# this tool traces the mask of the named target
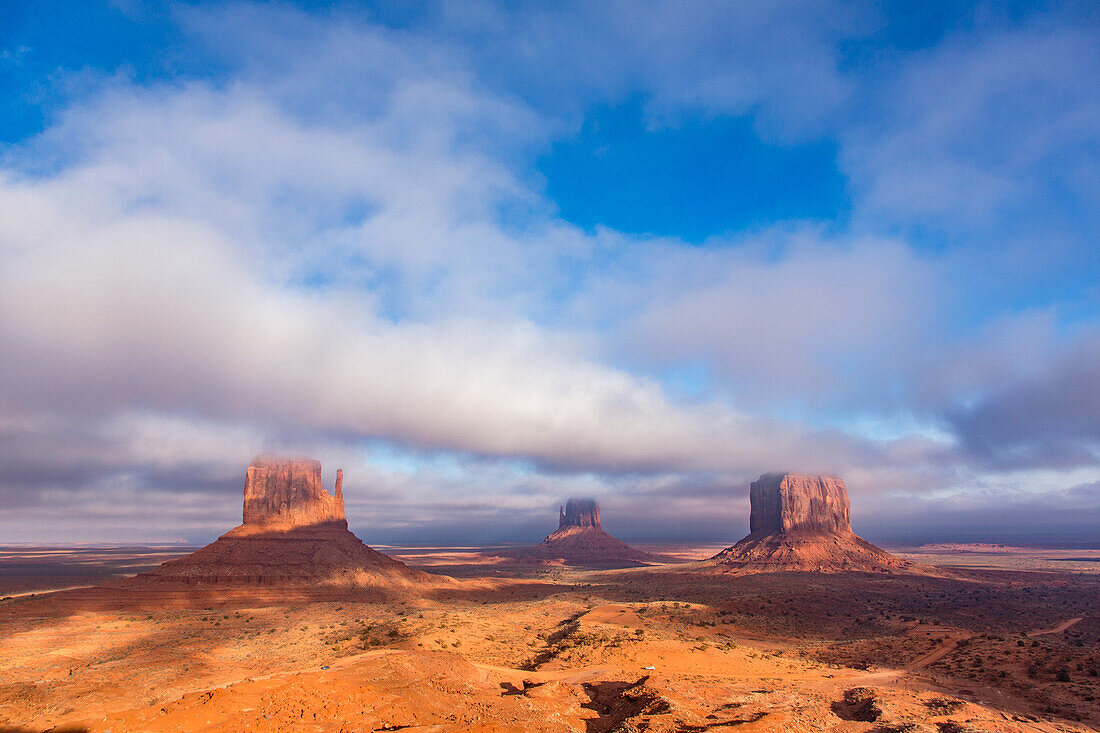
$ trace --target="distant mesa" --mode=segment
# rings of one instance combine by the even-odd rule
[[[715,555],[706,563],[732,571],[761,572],[790,570],[827,572],[886,572],[906,569],[910,564],[875,546],[852,532],[849,499],[844,482],[836,477],[788,473],[763,474],[750,488],[750,533],[736,544]]]
[[[520,562],[541,562],[571,565],[628,567],[653,562],[664,562],[664,558],[635,549],[602,530],[599,506],[595,500],[587,498],[571,498],[559,511],[559,528],[538,545],[495,553],[503,557]]]
[[[347,527],[342,489],[343,473],[338,469],[334,494],[329,494],[321,484],[321,462],[309,458],[263,455],[256,457],[248,468],[244,489],[243,522],[207,546],[187,556],[166,562],[153,571],[136,576],[133,580],[139,583],[282,585],[330,585],[399,588],[454,583],[452,579],[408,568],[405,564],[365,545]]]

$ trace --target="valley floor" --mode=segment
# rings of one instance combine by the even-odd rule
[[[0,653],[0,731],[365,731],[781,731],[1086,731],[1100,727],[1100,575],[1003,570],[966,570],[914,575],[780,573],[742,576],[701,573],[679,565],[611,570],[506,567],[485,563],[475,551],[420,548],[405,560],[461,579],[459,586],[423,596],[368,597],[345,591],[322,592],[274,588],[232,593],[217,589],[167,593],[101,588],[45,592],[26,578],[0,573]],[[61,572],[53,587],[80,585],[78,573]]]

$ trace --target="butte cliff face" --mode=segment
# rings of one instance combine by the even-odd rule
[[[566,505],[559,510],[559,529],[567,527],[588,527],[601,528],[600,512],[597,502],[591,499],[584,499],[572,498],[567,501]]]
[[[835,533],[851,532],[849,498],[843,481],[835,477],[794,474],[766,474],[750,484],[750,533],[761,535],[783,534],[792,532]]]
[[[244,490],[243,524],[247,526],[269,528],[291,528],[335,523],[347,527],[342,490],[342,470],[338,469],[334,495],[330,495],[322,486],[320,461],[306,458],[296,458],[261,455],[254,459],[248,468]]]
[[[599,507],[595,500],[584,498],[571,498],[559,511],[559,528],[538,545],[498,553],[502,556],[520,562],[540,562],[595,566],[629,566],[662,561],[659,557],[637,550],[602,530]]]
[[[342,471],[338,471],[333,495],[321,486],[321,463],[313,459],[264,455],[255,458],[247,471],[244,490],[243,523],[193,554],[165,563],[153,571],[134,577],[133,583],[197,586],[334,586],[370,588],[382,591],[407,591],[415,588],[455,584],[452,579],[411,569],[400,562],[365,545],[347,527],[342,490]]]
[[[750,485],[750,533],[735,545],[723,551],[707,562],[730,570],[750,572],[792,570],[826,572],[857,571],[880,572],[904,569],[909,564],[873,545],[852,532],[849,499],[844,482],[836,477],[785,473],[763,475]]]

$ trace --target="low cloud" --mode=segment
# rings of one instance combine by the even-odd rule
[[[1000,485],[976,486],[941,497],[886,496],[871,498],[860,512],[853,511],[853,525],[855,530],[876,541],[905,544],[940,542],[1046,543],[1055,546],[1093,544],[1096,540],[1095,528],[1100,520],[1100,482],[1090,482],[1065,488],[1050,486],[1048,481],[1036,481],[1028,485],[1025,477],[1023,486]],[[904,524],[895,521],[899,513],[908,519]]]
[[[1008,383],[984,395],[972,404],[952,410],[947,416],[964,449],[988,466],[1000,468],[1071,468],[1100,465],[1100,335],[1094,330],[1089,330],[1055,356],[1035,375]]]

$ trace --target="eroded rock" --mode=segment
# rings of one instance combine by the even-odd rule
[[[570,498],[564,507],[559,510],[559,529],[572,526],[579,527],[590,527],[601,528],[600,514],[598,505],[595,500],[586,498]]]
[[[602,529],[599,506],[595,500],[586,498],[570,498],[559,511],[559,528],[551,534],[539,545],[500,552],[500,556],[523,562],[541,562],[597,566],[628,566],[660,561],[664,559],[631,547]]]
[[[322,486],[320,460],[299,457],[282,457],[266,454],[256,457],[248,468],[244,490],[243,523],[249,525],[290,528],[337,522],[347,526],[342,491],[342,471],[338,469],[335,495],[330,495]]]
[[[859,537],[851,529],[849,498],[843,481],[837,477],[786,473],[763,474],[750,485],[750,533],[736,544],[715,555],[709,562],[724,569],[742,572],[755,572],[788,570],[826,572],[852,571],[869,572],[895,571],[907,568],[909,564]]]
[[[835,477],[787,473],[783,474],[765,474],[750,485],[750,533],[765,535],[800,531],[834,533],[851,531],[849,498],[843,481]]]
[[[367,546],[348,530],[342,493],[343,473],[338,470],[333,495],[321,486],[321,462],[309,458],[260,455],[248,467],[244,490],[243,523],[194,553],[165,563],[126,582],[131,584],[238,585],[329,585],[369,587],[388,592],[407,592],[416,588],[453,585],[454,579],[424,573]]]

